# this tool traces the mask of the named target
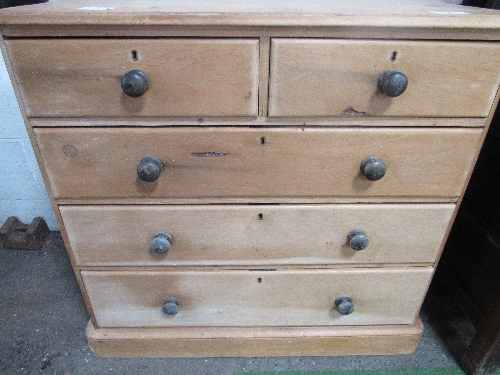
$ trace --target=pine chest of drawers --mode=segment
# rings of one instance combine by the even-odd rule
[[[500,81],[500,15],[494,12],[423,0],[296,1],[100,1],[70,0],[0,11],[3,52],[90,316],[87,335],[95,355],[135,357],[324,355],[409,353],[416,348],[422,329],[418,313],[498,99],[497,92]]]

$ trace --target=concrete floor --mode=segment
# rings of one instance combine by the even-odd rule
[[[102,359],[94,357],[87,345],[84,333],[88,317],[59,232],[52,232],[42,251],[0,249],[0,374],[72,374],[167,374],[171,375],[206,374],[224,375],[239,372],[284,371],[366,370],[420,368],[458,367],[457,361],[473,334],[473,329],[451,297],[444,284],[438,279],[434,280],[423,306],[421,316],[425,326],[425,331],[416,352],[410,355],[392,356],[310,357],[256,358],[162,359]]]

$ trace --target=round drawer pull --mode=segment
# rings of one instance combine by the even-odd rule
[[[388,70],[383,73],[380,77],[378,83],[378,88],[386,95],[390,97],[395,97],[399,96],[404,93],[408,85],[408,80],[405,74],[402,73],[395,70]]]
[[[361,164],[360,169],[363,174],[368,180],[373,181],[380,180],[385,175],[386,171],[386,166],[383,161],[379,158],[375,156],[369,156],[363,160]]]
[[[163,232],[159,232],[154,235],[151,244],[151,250],[156,253],[159,254],[163,254],[167,253],[170,249],[171,247],[172,237],[170,234]]]
[[[139,97],[146,93],[149,87],[149,78],[146,73],[140,70],[133,70],[123,75],[120,81],[123,92],[127,95],[131,97]]]
[[[343,296],[339,296],[339,297],[335,299],[335,305],[339,314],[343,315],[347,315],[351,314],[354,310],[354,305],[350,296],[345,295]]]
[[[355,229],[351,231],[350,231],[347,236],[347,240],[352,250],[358,251],[363,250],[368,247],[369,243],[368,237],[367,237],[365,232],[361,229]]]
[[[163,312],[167,315],[176,315],[179,311],[180,303],[179,299],[178,299],[174,297],[169,297],[164,301]]]
[[[139,178],[143,181],[148,182],[152,182],[157,180],[163,167],[162,162],[158,159],[154,157],[146,157],[142,159],[137,168],[137,174]]]

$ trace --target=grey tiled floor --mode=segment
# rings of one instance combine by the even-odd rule
[[[423,337],[415,353],[410,355],[394,356],[306,357],[262,358],[158,359],[101,359],[93,356],[87,345],[84,333],[88,318],[84,305],[59,233],[53,232],[43,249],[38,251],[0,249],[0,374],[69,374],[73,375],[106,374],[212,374],[223,375],[238,372],[295,370],[307,371],[454,367],[458,367],[457,360],[474,331],[450,296],[444,284],[435,279],[425,301],[421,316],[425,326]]]

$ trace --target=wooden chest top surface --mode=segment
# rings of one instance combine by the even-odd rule
[[[26,7],[20,7],[5,9],[0,12],[0,24],[9,25],[71,25],[87,24],[110,25],[222,25],[275,26],[279,25],[294,26],[355,26],[390,27],[394,28],[406,26],[429,27],[477,28],[499,30],[498,11],[460,6],[436,0],[383,0],[357,0],[353,1],[335,0],[311,0],[306,2],[301,0],[261,0],[243,1],[211,0],[174,0],[170,1],[154,0],[143,1],[135,0],[128,1],[114,0],[66,0]]]

